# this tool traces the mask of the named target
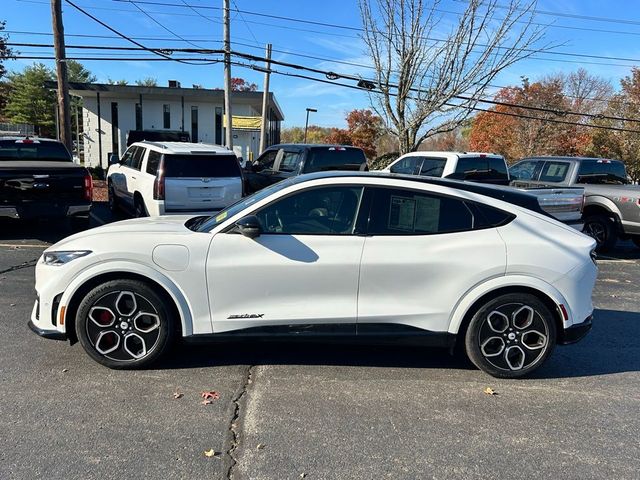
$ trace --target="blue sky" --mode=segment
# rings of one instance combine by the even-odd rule
[[[369,77],[371,72],[363,68],[306,58],[294,54],[303,54],[361,64],[370,64],[356,31],[311,25],[233,12],[231,32],[234,50],[263,55],[266,42],[273,43],[274,59]],[[640,60],[640,3],[636,0],[539,0],[537,10],[581,16],[605,17],[613,21],[601,21],[538,14],[537,21],[550,25],[545,39],[561,45],[555,51]],[[272,74],[271,87],[286,116],[285,126],[304,125],[305,107],[317,108],[319,113],[311,113],[310,124],[344,127],[345,113],[355,108],[366,108],[370,101],[364,92]],[[131,83],[144,77],[155,77],[162,86],[170,79],[177,79],[185,86],[200,84],[208,88],[223,86],[222,65],[192,66],[171,62],[125,61],[88,61],[83,63],[104,83],[109,79],[126,79]],[[324,0],[320,2],[307,0],[234,0],[231,5],[243,10],[354,27],[361,27],[357,0]],[[554,72],[570,72],[582,66],[591,73],[605,77],[618,87],[620,78],[630,73],[631,67],[640,63],[626,60],[594,59],[546,54],[522,62],[505,71],[493,83],[499,85],[518,84],[521,75],[534,79]],[[190,46],[141,13],[134,5],[114,0],[74,0],[78,5],[125,34],[137,37],[159,37],[163,40],[140,39],[145,46],[169,48]],[[185,6],[169,7],[139,4],[154,18],[179,36],[205,48],[221,48],[222,30],[222,11],[214,9],[193,11]],[[1,0],[0,19],[7,20],[6,31],[51,33],[50,0]],[[109,31],[63,3],[66,34],[113,35]],[[124,40],[69,37],[67,45],[129,45]],[[51,36],[17,33],[10,33],[10,42],[51,43]],[[231,74],[262,86],[263,74],[235,66]],[[456,0],[442,0],[441,10],[460,11],[464,5]],[[189,5],[221,7],[222,0],[185,0]],[[7,63],[9,70],[20,70],[32,61],[16,60]],[[53,50],[42,48],[18,48],[23,53],[49,54]],[[69,48],[66,55],[94,55]],[[157,0],[164,3],[183,4],[182,0]],[[132,55],[122,52],[117,55]]]

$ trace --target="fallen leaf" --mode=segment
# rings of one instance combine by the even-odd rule
[[[488,395],[497,395],[499,394],[490,387],[486,387],[484,390],[484,393]]]
[[[220,396],[218,392],[214,391],[203,391],[200,396],[206,400],[216,400],[220,398]]]
[[[173,394],[173,398],[175,399],[179,399],[183,397],[183,393],[179,392],[180,391],[175,391]]]
[[[260,450],[263,449],[264,449],[265,445],[266,444],[263,444],[259,443],[256,448]]]
[[[204,450],[204,455],[207,457],[214,457],[218,454],[217,453],[214,449]]]
[[[208,405],[213,403],[213,401],[211,400],[204,400],[200,402],[203,405]]]

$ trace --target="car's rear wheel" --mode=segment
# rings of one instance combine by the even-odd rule
[[[135,199],[134,207],[134,211],[135,217],[140,218],[149,216],[145,206],[144,201],[140,196],[136,196]]]
[[[584,221],[583,233],[587,234],[596,240],[596,248],[598,252],[605,252],[612,249],[615,245],[617,240],[616,230],[614,220],[605,215],[592,215],[585,218]]]
[[[79,306],[75,323],[76,334],[85,351],[96,361],[110,368],[119,369],[128,369],[145,367],[157,360],[169,347],[174,335],[173,322],[170,305],[166,299],[159,295],[144,282],[126,279],[109,281],[94,288],[88,293]]]
[[[556,326],[553,315],[545,304],[532,294],[523,293],[501,295],[488,301],[476,311],[466,331],[465,344],[467,355],[476,366],[485,372],[497,378],[516,378],[529,374],[543,364],[551,353],[556,343]]]

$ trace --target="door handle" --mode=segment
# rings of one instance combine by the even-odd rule
[[[132,179],[136,179],[138,177],[132,176],[131,177]]]

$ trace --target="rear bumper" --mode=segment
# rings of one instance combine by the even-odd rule
[[[32,320],[29,320],[28,325],[32,332],[33,332],[39,336],[44,338],[58,340],[63,340],[61,341],[67,340],[66,333],[61,332],[57,330],[48,330],[42,329],[38,327],[34,324]]]
[[[91,202],[86,203],[72,204],[38,203],[9,206],[0,206],[0,217],[19,219],[30,219],[56,217],[83,216],[88,216],[91,208]]]
[[[566,345],[578,342],[585,337],[592,327],[592,314],[582,322],[571,326],[563,330],[560,334],[558,339],[558,343],[562,345]]]

